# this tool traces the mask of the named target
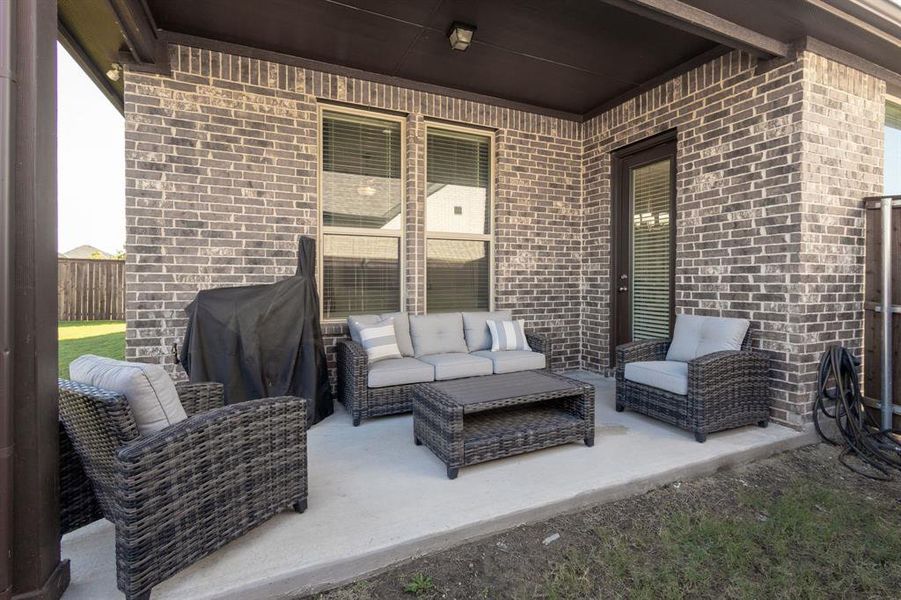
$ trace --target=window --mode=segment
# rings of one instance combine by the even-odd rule
[[[491,310],[493,301],[492,277],[493,249],[492,235],[493,231],[491,172],[493,137],[442,127],[430,126],[427,130],[426,271],[427,290],[426,307],[429,312],[472,310]]]
[[[390,117],[378,118],[352,111],[328,109],[321,113],[321,157],[322,279],[322,309],[324,319],[341,319],[353,314],[393,312],[401,309],[402,232],[403,228],[402,120]]]
[[[884,186],[884,195],[901,194],[901,100],[898,101],[888,101],[886,105],[885,134]]]

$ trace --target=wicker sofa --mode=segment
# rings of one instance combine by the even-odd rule
[[[307,474],[305,400],[291,397],[270,398],[223,406],[222,384],[176,384],[177,394],[189,418],[151,435],[140,435],[125,396],[85,384],[60,379],[59,383],[61,432],[61,521],[63,533],[105,516],[116,528],[117,585],[129,600],[150,598],[151,588],[288,507],[303,513],[307,503]]]
[[[735,344],[740,349],[705,352],[701,348],[699,356],[687,361],[673,360],[670,350],[673,339],[657,339],[632,342],[618,346],[616,350],[616,410],[620,412],[627,409],[653,417],[694,433],[697,441],[703,443],[709,433],[751,424],[766,427],[769,419],[768,358],[762,353],[751,350],[751,335],[746,320],[743,332],[736,337]],[[640,377],[636,367],[643,367],[653,378]],[[695,321],[701,324],[721,326],[713,321]],[[714,317],[691,317],[690,319],[718,319]],[[678,319],[675,335],[680,333]],[[652,369],[656,370],[658,378],[654,379]],[[683,314],[678,318],[687,322]]]
[[[351,326],[351,338],[337,343],[337,386],[338,398],[352,417],[354,426],[358,426],[363,419],[412,411],[411,392],[416,385],[430,381],[526,370],[547,370],[552,363],[552,345],[546,337],[532,332],[525,332],[531,352],[506,352],[494,353],[490,352],[490,338],[485,321],[489,318],[511,320],[510,311],[450,313],[425,316],[409,316],[405,313],[392,313],[388,315],[362,315],[349,317],[349,323],[353,321],[364,322],[387,316],[394,317],[398,323],[398,340],[404,358],[383,360],[371,365],[363,345],[353,339],[353,327]],[[460,324],[459,338],[466,342],[462,352],[435,352],[427,355],[421,352],[423,344],[410,343],[406,353],[400,340],[404,336],[402,323],[408,318],[412,342],[423,337],[433,325],[430,320],[441,321],[445,329],[455,329],[458,319]],[[442,361],[465,361],[465,368],[449,370],[444,368]],[[403,377],[397,377],[392,381],[390,371],[405,365],[412,367]],[[431,346],[430,350],[441,350],[436,346]],[[426,330],[417,332],[420,327]]]

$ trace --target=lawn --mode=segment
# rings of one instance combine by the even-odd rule
[[[376,576],[321,595],[320,600],[456,599],[571,600],[619,598],[628,599],[818,599],[897,598],[901,583],[901,481],[873,482],[842,468],[836,460],[838,449],[819,444],[693,481],[674,484],[641,495],[512,530],[442,552],[415,559]]]
[[[67,379],[69,375],[69,364],[78,357],[84,354],[93,354],[112,358],[120,360],[124,359],[125,337],[125,323],[121,321],[72,321],[59,323],[58,328],[59,350],[58,354],[59,376]]]

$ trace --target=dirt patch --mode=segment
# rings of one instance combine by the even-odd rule
[[[895,597],[901,586],[901,481],[876,482],[851,473],[836,462],[837,450],[825,445],[815,445],[689,482],[680,482],[634,497],[521,527],[402,564],[369,579],[317,596],[322,600],[349,600],[431,598],[466,599],[546,598],[551,599],[614,598],[831,598]]]

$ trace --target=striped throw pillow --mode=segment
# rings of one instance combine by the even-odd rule
[[[523,322],[519,320],[513,321],[506,321],[486,320],[491,335],[492,341],[491,351],[512,351],[516,350],[525,351],[530,351],[532,350],[527,341],[524,331]]]
[[[387,318],[367,326],[361,326],[359,330],[360,343],[366,351],[370,363],[393,358],[402,358],[398,345],[394,326],[393,318]]]

